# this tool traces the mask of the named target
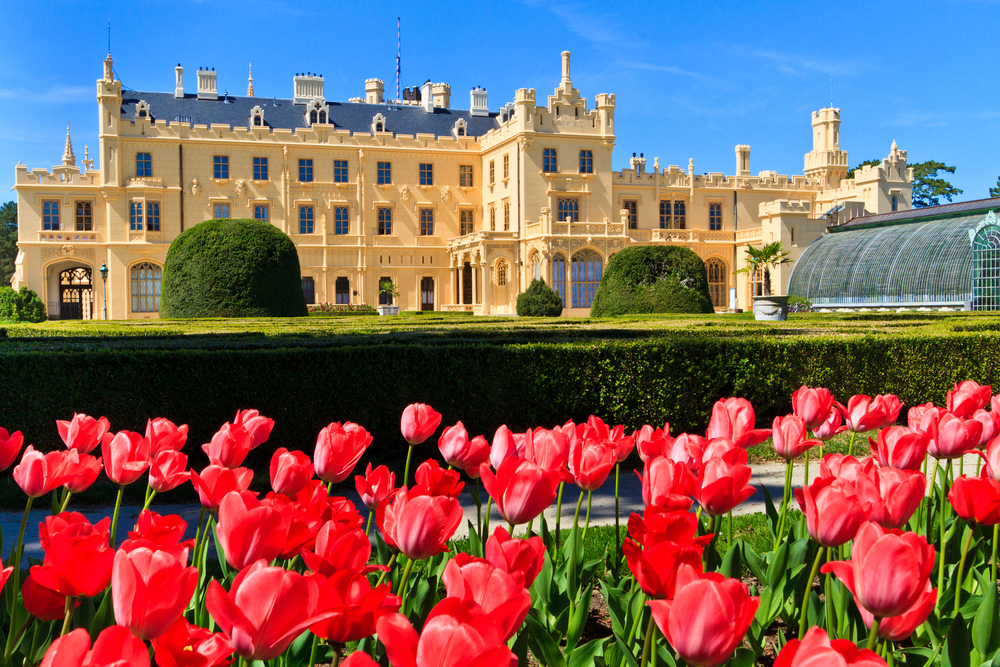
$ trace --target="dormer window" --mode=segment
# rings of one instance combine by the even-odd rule
[[[383,114],[377,113],[373,118],[370,126],[373,133],[380,133],[386,131],[386,119]]]
[[[467,132],[468,126],[466,120],[460,117],[454,124],[452,129],[452,133],[455,138],[467,136]]]
[[[136,104],[135,111],[135,119],[148,118],[150,117],[150,106],[145,100],[141,100]]]
[[[250,113],[250,125],[253,127],[265,127],[264,118],[264,110],[260,105],[253,107]]]
[[[307,104],[306,113],[306,118],[309,125],[320,124],[328,124],[328,105],[319,99],[315,99]]]

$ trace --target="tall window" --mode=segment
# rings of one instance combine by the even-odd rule
[[[269,209],[268,205],[254,205],[254,219],[269,222]]]
[[[462,209],[460,212],[460,234],[464,235],[473,233],[473,211],[469,209]]]
[[[496,209],[494,205],[491,205],[489,210],[490,222],[490,231],[496,231]]]
[[[565,257],[561,254],[556,254],[552,262],[552,274],[553,288],[559,295],[565,308],[566,299],[565,297],[566,275],[566,264]]]
[[[710,294],[713,305],[717,308],[721,308],[726,307],[727,283],[726,266],[724,262],[717,258],[711,258],[705,263],[707,274]]]
[[[336,278],[335,285],[335,304],[350,304],[350,289],[349,278],[341,276]]]
[[[266,181],[269,179],[268,172],[268,157],[253,157],[253,180],[260,181]]]
[[[302,277],[301,281],[303,294],[306,304],[315,304],[315,283],[313,277]]]
[[[312,234],[314,231],[314,210],[312,206],[300,206],[299,211],[299,234]]]
[[[672,220],[672,202],[669,200],[661,200],[659,203],[659,217],[660,229],[670,229]]]
[[[572,291],[572,307],[577,308],[588,308],[592,306],[593,299],[602,278],[603,268],[601,257],[594,250],[582,250],[573,255],[571,271]]]
[[[382,185],[391,184],[392,180],[391,171],[391,162],[377,162],[377,184]]]
[[[502,159],[503,171],[503,179],[509,179],[509,154],[505,154]]]
[[[162,267],[148,262],[143,262],[132,267],[130,271],[132,311],[136,313],[145,312],[158,312],[159,308],[162,273]]]
[[[433,186],[433,165],[429,163],[419,163],[419,184],[422,186]]]
[[[334,232],[337,235],[345,235],[349,233],[348,207],[334,207],[334,221],[335,225]]]
[[[579,172],[582,174],[593,174],[593,153],[589,150],[581,150],[579,157]]]
[[[637,200],[625,200],[623,203],[623,208],[628,211],[628,229],[637,229]]]
[[[473,187],[473,167],[470,165],[459,165],[459,187]]]
[[[221,203],[214,206],[214,219],[228,219],[230,216],[230,208],[229,204],[225,203]]]
[[[50,231],[56,231],[60,230],[59,210],[59,201],[50,200],[43,202],[43,230]]]
[[[298,163],[299,171],[299,182],[313,182],[313,159],[299,159]]]
[[[510,202],[506,200],[503,204],[504,218],[504,231],[510,231]]]
[[[379,305],[393,305],[393,297],[389,294],[382,291],[383,287],[392,283],[392,278],[383,276],[378,280],[379,290]]]
[[[558,201],[558,221],[563,222],[577,222],[579,219],[578,214],[579,202],[579,198],[560,198]]]
[[[495,161],[491,160],[489,163],[489,184],[495,184]]]
[[[533,252],[529,261],[531,279],[533,280],[542,279],[541,268],[541,260],[538,252]]]
[[[897,196],[893,195],[891,202],[891,210],[893,211],[897,211],[898,209],[898,203]]]
[[[679,229],[685,229],[686,225],[686,206],[684,201],[678,200],[674,202],[673,213],[674,221],[673,219],[674,228]]]
[[[543,151],[543,172],[552,173],[557,171],[557,156],[556,149],[552,148],[545,148]]]
[[[151,201],[146,203],[146,227],[147,231],[160,231],[160,206],[159,202]]]
[[[334,183],[348,183],[348,164],[346,160],[334,160]]]
[[[213,158],[213,177],[216,179],[229,179],[229,157],[224,155],[215,155]]]
[[[130,202],[130,231],[143,231],[143,202],[138,200],[134,200]]]
[[[722,204],[718,202],[709,203],[709,229],[713,231],[720,231],[722,228]]]
[[[92,220],[92,204],[89,202],[81,202],[79,200],[76,204],[76,231],[92,231],[93,227]]]
[[[434,233],[434,224],[433,209],[423,208],[420,211],[420,236],[432,236]]]
[[[138,152],[136,155],[136,176],[143,177],[152,176],[151,159],[151,154],[147,152]]]
[[[378,235],[392,235],[392,209],[388,207],[380,207],[378,210]]]
[[[498,286],[503,287],[507,285],[508,269],[507,261],[500,260],[497,264],[496,283]]]

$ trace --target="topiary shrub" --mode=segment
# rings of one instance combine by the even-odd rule
[[[591,307],[591,316],[598,317],[648,313],[713,313],[714,309],[708,289],[707,274],[703,261],[693,251],[682,247],[660,246],[634,246],[618,252],[609,261]]]
[[[178,236],[169,247],[163,270],[160,316],[168,318],[219,317],[296,317],[309,315],[302,290],[299,260],[295,246],[289,237],[277,228],[265,222],[245,219],[216,219],[200,223]]]
[[[526,291],[518,295],[516,303],[516,312],[518,316],[541,317],[556,317],[561,315],[563,309],[562,298],[541,279],[533,279]]]
[[[46,320],[46,313],[44,304],[36,293],[26,287],[21,287],[19,291],[15,291],[11,286],[0,286],[0,319],[16,322],[41,322]]]

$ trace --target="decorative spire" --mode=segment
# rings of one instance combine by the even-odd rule
[[[248,66],[249,73],[248,80],[247,97],[254,97],[253,81],[252,74],[252,62]]]
[[[67,126],[67,131],[64,152],[62,160],[64,166],[75,166],[75,158],[72,147],[70,133],[70,124],[68,121]]]
[[[898,149],[895,140],[893,140],[891,147],[891,151],[897,151]]]
[[[89,146],[85,144],[85,154],[84,158],[82,162],[83,167],[88,171],[93,170],[93,160],[89,158]]]

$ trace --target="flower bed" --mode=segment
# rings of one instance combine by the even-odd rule
[[[345,316],[374,315],[378,314],[377,307],[366,304],[353,305],[349,304],[325,304],[316,304],[307,306],[310,315],[319,316]]]

